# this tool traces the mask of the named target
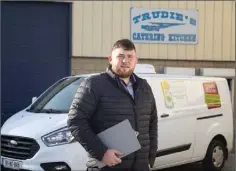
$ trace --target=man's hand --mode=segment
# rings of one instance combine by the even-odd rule
[[[108,149],[104,155],[103,160],[103,161],[105,165],[109,166],[113,166],[117,164],[121,163],[121,159],[118,157],[122,155],[122,153],[117,150],[115,150],[109,149],[109,151]]]

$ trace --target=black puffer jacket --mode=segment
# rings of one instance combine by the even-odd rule
[[[76,94],[71,106],[68,119],[68,126],[76,140],[88,151],[90,155],[100,160],[102,160],[104,154],[107,149],[96,136],[96,134],[128,118],[134,130],[139,132],[138,138],[142,147],[140,150],[135,153],[123,158],[121,164],[114,166],[114,168],[134,168],[141,169],[147,167],[149,163],[152,165],[156,157],[157,145],[157,112],[154,97],[150,87],[146,80],[140,78],[135,75],[136,81],[134,85],[135,98],[133,99],[129,93],[123,86],[116,75],[112,71],[108,71],[95,76],[92,76],[82,83]]]

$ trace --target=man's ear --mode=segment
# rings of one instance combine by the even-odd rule
[[[112,59],[112,57],[110,55],[108,58],[109,63],[111,63]]]
[[[136,63],[138,63],[139,59],[138,55],[136,58]]]

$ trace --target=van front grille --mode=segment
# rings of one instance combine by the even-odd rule
[[[15,159],[19,159],[24,160],[32,158],[39,150],[40,146],[39,145],[35,140],[31,138],[15,136],[11,136],[1,135],[1,156],[7,157]]]

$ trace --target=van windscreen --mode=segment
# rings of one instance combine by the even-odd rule
[[[71,78],[66,78],[62,80],[57,83],[52,87],[45,92],[27,111],[37,113],[68,113],[73,99],[78,88],[81,83],[84,79],[85,78],[79,77],[69,77]]]

